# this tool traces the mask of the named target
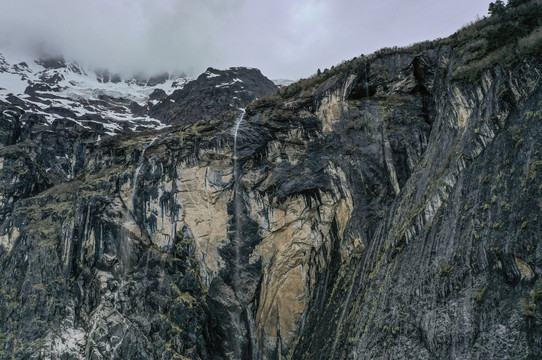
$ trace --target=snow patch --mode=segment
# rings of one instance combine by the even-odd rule
[[[218,85],[215,86],[215,88],[228,87],[233,85],[238,82],[243,83],[242,79],[236,78],[231,81],[232,82],[226,83],[222,83]]]
[[[15,74],[7,72],[2,72],[0,75],[0,97],[3,95],[13,94],[17,95],[19,94],[23,94],[25,90],[28,85],[27,81],[24,80],[20,74]]]
[[[82,122],[81,118],[98,116],[108,122],[101,123],[108,130],[107,134],[113,135],[127,128],[135,129],[140,126],[147,128],[161,129],[167,126],[158,120],[145,116],[133,114],[131,108],[132,101],[143,107],[147,107],[150,96],[157,89],[163,90],[167,95],[171,95],[176,89],[182,89],[192,78],[171,78],[162,83],[151,86],[139,85],[134,79],[124,79],[117,83],[109,82],[100,82],[95,71],[83,68],[73,63],[57,69],[47,69],[29,57],[20,57],[2,53],[0,57],[0,100],[7,100],[10,95],[16,96],[25,102],[26,110],[44,116],[47,124],[51,125],[55,120],[64,118],[61,111],[54,112],[56,108],[69,110],[67,118],[88,129]],[[29,85],[39,85],[34,93],[24,94]],[[151,100],[152,105],[158,104],[158,100]],[[77,119],[72,119],[69,112],[73,113]],[[129,122],[123,126],[114,123]]]

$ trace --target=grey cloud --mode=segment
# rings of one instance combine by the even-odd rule
[[[3,0],[0,6],[0,52],[7,50],[27,51],[39,49],[50,54],[62,54],[66,57],[95,67],[106,67],[119,72],[139,72],[182,71],[196,74],[208,67],[250,66],[257,67],[270,77],[298,78],[308,76],[320,68],[329,67],[343,60],[387,46],[406,45],[415,42],[449,35],[466,23],[487,13],[488,0],[418,0],[408,1],[390,0],[374,1],[334,0],[277,0],[273,1],[253,0],[86,0]]]

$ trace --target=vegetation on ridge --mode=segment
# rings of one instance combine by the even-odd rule
[[[450,46],[456,55],[455,64],[445,64],[452,69],[443,69],[444,74],[451,73],[452,80],[475,83],[479,81],[481,73],[497,65],[509,68],[526,56],[540,54],[542,50],[542,0],[510,0],[506,6],[502,0],[489,4],[488,16],[468,24],[447,38],[421,42],[405,47],[394,47],[381,49],[370,55],[363,55],[342,62],[338,65],[322,71],[318,70],[316,74],[308,78],[300,80],[252,103],[250,108],[259,108],[280,105],[286,101],[310,99],[315,89],[334,77],[350,73],[363,73],[366,64],[375,59],[397,53],[417,53],[432,49],[437,49],[442,46]]]
[[[522,0],[509,1],[505,7],[501,0],[490,4],[489,8],[490,16],[464,28],[452,35],[452,46],[456,50],[458,57],[463,59],[464,63],[456,68],[452,73],[453,80],[469,82],[477,82],[482,72],[498,65],[509,68],[526,56],[539,54],[542,49],[542,0],[536,0],[528,1]]]

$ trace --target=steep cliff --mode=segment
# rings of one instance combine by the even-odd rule
[[[449,38],[356,58],[247,104],[275,90],[256,70],[209,71],[148,108],[149,116],[176,126],[151,131],[127,132],[99,139],[97,133],[67,118],[48,124],[41,116],[4,102],[0,133],[1,226],[0,231],[0,358],[133,359],[281,359],[375,359],[537,358],[541,356],[542,249],[539,245],[542,182],[540,178],[542,125],[542,3],[534,0],[464,28]],[[497,33],[504,27],[517,29],[504,38]]]
[[[93,120],[76,117],[51,118],[24,105],[32,101],[28,96],[8,94],[2,104],[1,195],[0,265],[1,269],[0,358],[169,358],[182,355],[193,358],[207,358],[222,355],[209,351],[211,334],[207,298],[211,280],[217,275],[223,261],[217,253],[227,239],[228,205],[232,183],[231,144],[232,111],[238,116],[242,111],[222,103],[215,106],[214,99],[194,98],[194,107],[211,103],[215,118],[178,118],[176,126],[151,131],[139,128],[113,136],[104,131],[104,126],[91,127]],[[237,68],[219,72],[225,77],[251,75],[247,91],[223,85],[220,90],[223,97],[229,96],[235,104],[244,107],[259,95],[266,95],[277,88],[257,70]],[[195,79],[188,88],[197,88],[204,79]],[[39,93],[42,98],[55,97],[46,93]],[[67,96],[69,101],[83,101]]]

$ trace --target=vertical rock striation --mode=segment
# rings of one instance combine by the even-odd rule
[[[0,358],[135,359],[375,359],[540,358],[542,284],[540,278],[542,250],[539,245],[541,201],[542,61],[536,50],[540,19],[516,42],[517,59],[500,58],[502,65],[488,60],[507,52],[488,46],[487,39],[501,17],[490,17],[446,39],[360,57],[270,94],[275,89],[255,70],[209,71],[151,108],[152,116],[174,126],[160,130],[121,134],[101,139],[89,129],[59,120],[53,133],[40,117],[3,104],[0,126],[0,338]],[[540,10],[538,2],[515,9],[526,18]],[[220,94],[207,103],[191,103],[211,93]],[[239,97],[240,86],[249,88]]]

